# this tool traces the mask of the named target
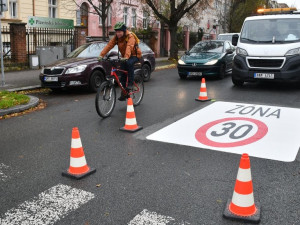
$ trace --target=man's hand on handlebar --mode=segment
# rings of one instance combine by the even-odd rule
[[[125,58],[122,58],[124,57],[120,58],[120,62],[125,62],[129,59]]]

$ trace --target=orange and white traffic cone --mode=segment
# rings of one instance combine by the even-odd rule
[[[135,132],[142,129],[144,127],[137,125],[136,118],[133,105],[132,98],[128,98],[127,107],[127,111],[126,115],[125,126],[119,129],[122,131],[133,132]]]
[[[203,101],[201,102],[208,101],[212,100],[208,98],[207,94],[207,90],[205,80],[205,78],[202,78],[200,90],[199,95],[197,99],[194,100],[199,101]]]
[[[85,156],[82,145],[78,128],[74,127],[72,131],[71,149],[70,154],[70,164],[69,168],[66,172],[62,172],[62,175],[65,176],[77,179],[80,179],[86,176],[95,172],[96,172],[96,169],[93,169],[88,166],[86,162]]]
[[[246,222],[259,223],[260,219],[260,205],[258,202],[254,202],[253,187],[251,173],[250,164],[250,160],[248,154],[244,153],[241,158],[238,172],[234,190],[232,200],[229,199],[226,206],[223,216],[226,218],[236,220],[241,220]]]

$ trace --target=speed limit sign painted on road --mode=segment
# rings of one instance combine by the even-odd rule
[[[207,149],[240,154],[247,153],[251,156],[289,162],[294,161],[298,152],[300,145],[300,109],[282,107],[224,102],[215,102],[208,106],[148,136],[147,139]]]

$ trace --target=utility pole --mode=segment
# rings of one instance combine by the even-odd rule
[[[0,13],[0,46],[1,62],[1,69],[2,79],[1,86],[4,87],[5,85],[4,66],[3,57],[3,50],[2,35],[2,31],[1,20],[2,14],[5,9],[5,11],[7,10],[7,6],[6,1],[0,0],[0,10],[1,8]]]

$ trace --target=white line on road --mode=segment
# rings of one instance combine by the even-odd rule
[[[10,178],[6,173],[5,175],[5,171],[9,169],[9,166],[6,165],[2,163],[0,163],[0,181],[5,181]]]
[[[155,212],[151,212],[146,209],[144,209],[144,210],[132,219],[128,224],[129,225],[165,225],[169,222],[171,221],[175,221],[175,219],[171,217],[160,215]]]
[[[78,189],[76,189],[66,185],[59,184],[41,193],[36,197],[32,200],[26,201],[15,208],[11,209],[4,214],[4,217],[0,218],[0,225],[13,225],[17,224],[24,225],[28,225],[32,224],[39,225],[48,225],[53,224],[62,218],[63,218],[70,212],[75,210],[95,197],[93,193],[88,192]]]

